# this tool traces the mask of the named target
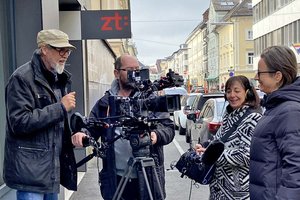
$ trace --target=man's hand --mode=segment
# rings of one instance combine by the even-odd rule
[[[150,138],[152,142],[152,145],[156,144],[157,140],[157,136],[156,132],[151,132]]]
[[[70,92],[70,93],[62,97],[61,102],[64,106],[67,112],[68,112],[75,108],[76,104],[75,94],[77,93],[73,92]]]
[[[88,137],[85,133],[81,132],[78,132],[71,136],[72,144],[76,147],[83,147],[83,142],[82,144],[83,138]]]

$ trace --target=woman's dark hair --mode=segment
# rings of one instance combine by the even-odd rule
[[[259,108],[260,104],[260,99],[256,91],[256,90],[247,77],[246,77],[242,75],[237,75],[239,76],[235,76],[231,77],[226,81],[225,86],[225,100],[226,98],[226,94],[228,90],[235,82],[239,82],[242,85],[246,92],[246,95],[245,104],[249,105],[251,107],[256,109]]]
[[[282,87],[286,85],[288,85],[294,82],[297,76],[297,61],[296,57],[294,53],[289,47],[283,46],[272,46],[267,48],[262,52],[262,53],[260,57],[263,59],[267,66],[268,70],[273,71],[279,71],[281,72],[283,77],[281,83],[280,87]]]

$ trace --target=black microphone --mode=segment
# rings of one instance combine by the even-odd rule
[[[73,113],[70,119],[70,125],[73,132],[76,132],[81,131],[82,128],[86,127],[86,121],[85,117],[80,114],[79,112],[75,112],[74,115]]]

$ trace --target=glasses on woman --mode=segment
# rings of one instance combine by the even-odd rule
[[[48,44],[49,47],[57,51],[57,53],[58,51],[60,56],[65,56],[67,53],[68,57],[71,53],[73,51],[69,48],[60,48],[49,45]]]
[[[276,71],[257,71],[257,74],[259,78],[261,74],[268,73],[276,73]]]

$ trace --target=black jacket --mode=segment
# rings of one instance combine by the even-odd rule
[[[153,157],[156,164],[156,168],[163,191],[165,199],[165,183],[164,160],[163,145],[169,144],[173,139],[175,135],[174,126],[172,120],[167,119],[158,124],[158,126],[153,131],[157,133],[157,142],[155,145],[151,145],[150,149],[151,153],[150,157]],[[117,186],[116,175],[116,166],[114,148],[114,144],[109,146],[106,152],[106,156],[103,160],[103,168],[100,173],[100,177],[101,189],[102,196],[105,200],[112,199],[113,195],[115,192]],[[112,85],[112,89],[106,92],[105,96],[98,100],[94,106],[90,114],[90,117],[95,118],[100,118],[107,117],[107,111],[109,104],[109,96],[117,94],[116,81],[114,81]],[[115,133],[113,129],[109,128],[110,129],[91,130],[90,134],[97,139],[100,137],[102,141],[111,141],[115,137]],[[157,188],[155,192],[159,192]]]
[[[263,116],[256,126],[251,142],[250,155],[250,196],[251,200],[295,200],[300,198],[300,125],[299,121],[300,111],[300,79],[298,78],[294,83],[286,86],[273,92],[267,96],[263,105],[266,109]]]
[[[6,185],[14,189],[19,190],[46,193],[58,193],[60,183],[67,188],[73,190],[77,190],[77,173],[76,166],[68,120],[68,115],[60,101],[60,97],[56,96],[45,75],[47,73],[38,54],[34,53],[31,61],[18,68],[11,76],[7,85],[5,93],[6,109],[6,121],[7,119],[5,146],[4,169],[3,177]],[[68,93],[67,89],[70,85],[70,75],[66,70],[63,74],[59,75],[57,84],[59,87],[63,96]]]

